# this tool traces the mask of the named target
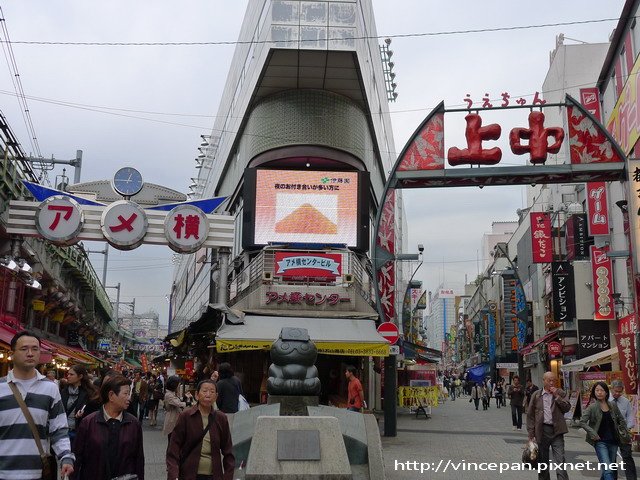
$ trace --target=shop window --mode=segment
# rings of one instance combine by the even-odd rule
[[[640,31],[638,31],[637,24],[636,20],[634,19],[631,25],[631,37],[633,48],[633,58],[635,59],[640,51]]]
[[[624,86],[628,77],[628,68],[626,55],[626,47],[623,47],[621,51],[619,56],[619,60],[621,68],[621,76],[620,81],[622,86]]]

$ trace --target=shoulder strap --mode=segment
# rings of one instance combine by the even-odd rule
[[[39,434],[33,418],[23,398],[16,385],[12,382],[7,382],[26,419],[34,439],[37,445],[40,456],[42,457],[46,456],[42,446],[40,436]]]
[[[202,432],[198,440],[193,444],[190,447],[183,456],[183,459],[186,460],[190,456],[193,451],[203,440],[208,431],[209,431],[210,427],[215,420],[216,413],[214,409],[208,416],[208,421],[206,426]]]

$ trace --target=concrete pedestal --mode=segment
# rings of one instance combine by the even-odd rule
[[[280,403],[280,416],[307,416],[307,406],[319,406],[319,396],[296,396],[274,395],[269,395],[268,400],[268,405]]]
[[[257,419],[255,431],[252,441],[245,473],[245,479],[250,480],[352,480],[352,473],[338,420],[334,417],[268,417],[264,416]],[[278,434],[282,435],[282,431],[296,431],[300,432],[309,431],[318,432],[319,438],[319,447],[313,452],[305,452],[310,454],[319,453],[317,460],[284,460],[287,456],[278,451]]]

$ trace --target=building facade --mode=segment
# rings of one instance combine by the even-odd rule
[[[362,368],[368,379],[372,365],[365,359],[386,349],[375,329],[376,313],[370,257],[371,233],[378,203],[395,150],[388,110],[388,59],[377,40],[371,1],[326,1],[310,2],[265,0],[251,3],[246,14],[211,136],[204,138],[201,156],[197,159],[198,175],[192,186],[192,197],[227,196],[223,210],[235,218],[235,242],[230,252],[206,251],[177,260],[171,302],[170,332],[181,331],[209,314],[217,318],[216,362],[224,358],[234,363],[252,402],[258,399],[269,359],[266,350],[277,337],[282,326],[304,326],[321,347],[318,365],[328,378],[321,378],[328,396],[342,393],[341,369],[350,362]],[[243,319],[230,321],[228,313],[217,315],[228,306]]]

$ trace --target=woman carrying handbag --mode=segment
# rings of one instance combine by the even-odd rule
[[[600,479],[605,480],[614,480],[615,476],[614,470],[606,468],[617,461],[616,456],[619,444],[628,444],[631,440],[631,436],[626,426],[626,422],[615,403],[609,401],[609,388],[605,382],[599,381],[594,384],[591,391],[590,399],[594,400],[583,412],[580,422],[581,427],[587,432],[586,441],[594,447],[599,462],[603,468]]]

